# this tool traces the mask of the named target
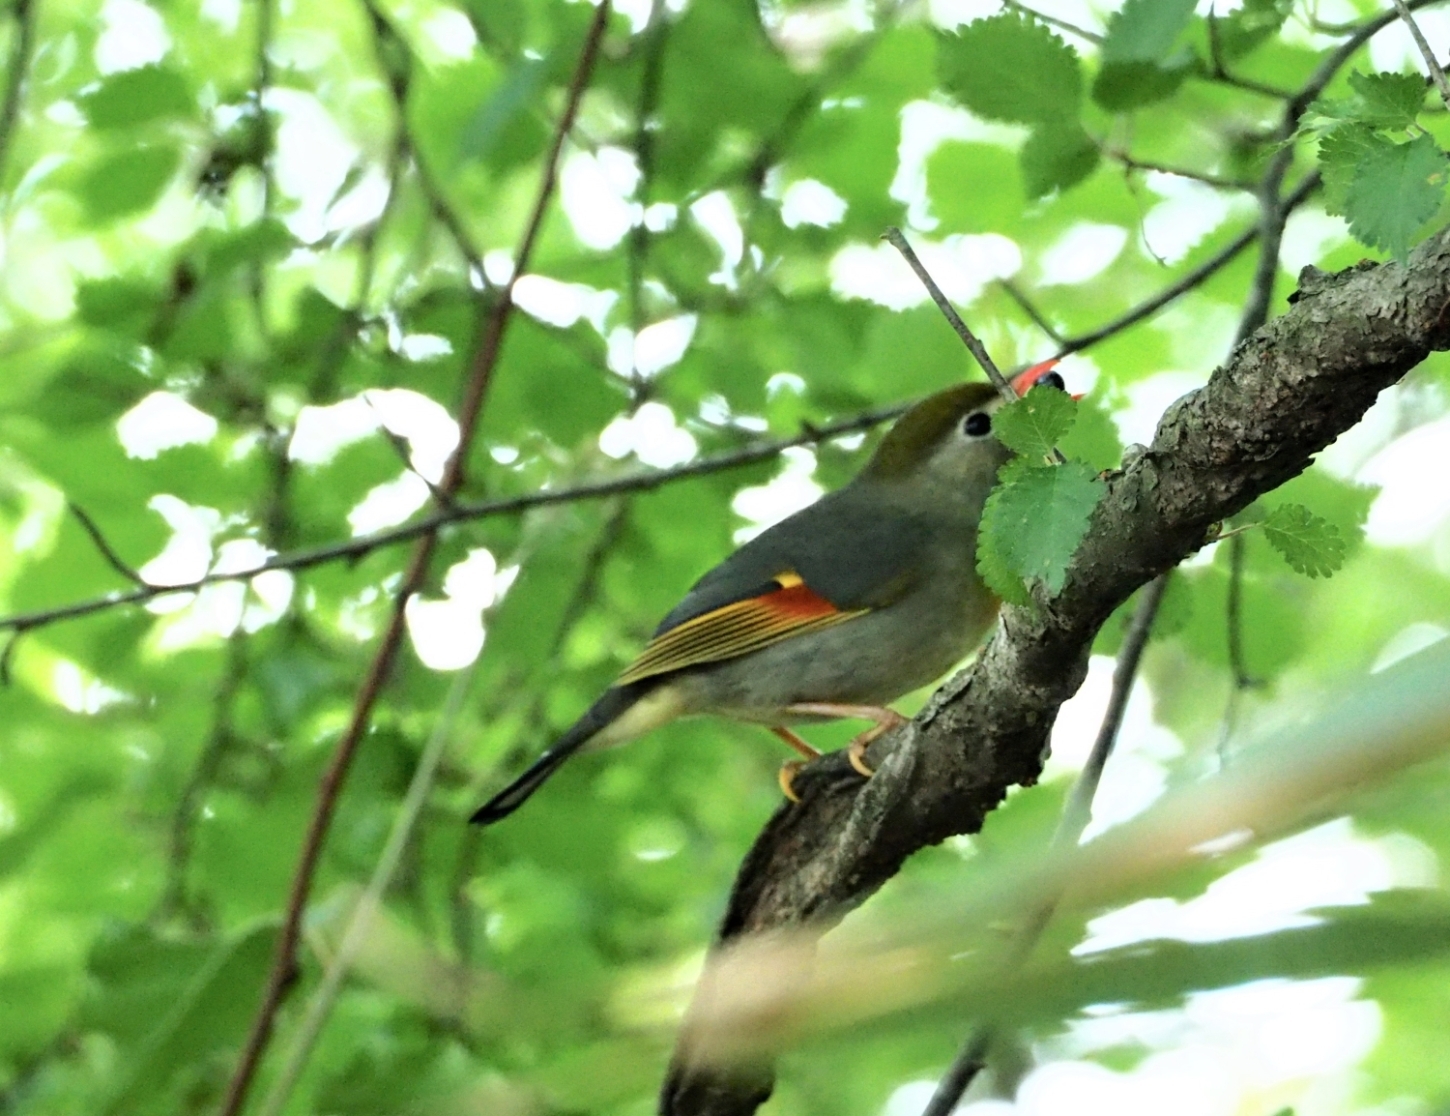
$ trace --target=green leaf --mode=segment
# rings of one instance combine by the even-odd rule
[[[1349,123],[1332,129],[1320,138],[1318,146],[1319,164],[1324,183],[1324,199],[1326,212],[1341,216],[1345,214],[1345,200],[1358,166],[1377,149],[1387,149],[1392,145],[1365,125]]]
[[[1174,93],[1191,72],[1193,59],[1185,54],[1172,65],[1160,65],[1149,62],[1135,62],[1113,63],[1105,65],[1095,79],[1092,90],[1093,99],[1104,108],[1116,112],[1126,111],[1165,100]]]
[[[194,98],[185,78],[175,70],[157,65],[149,65],[108,76],[99,88],[78,98],[80,108],[92,127],[103,130],[132,128],[159,119],[193,116],[196,110]]]
[[[1357,117],[1361,122],[1376,127],[1397,130],[1407,129],[1413,124],[1423,105],[1426,87],[1423,79],[1415,75],[1391,73],[1366,74],[1357,71],[1350,74],[1350,87],[1360,96]]]
[[[1081,98],[1081,74],[1077,52],[1045,26],[1028,17],[1010,12],[973,22],[956,34],[944,33],[939,36],[937,60],[939,79],[945,90],[973,112],[985,118],[1018,123],[1038,123],[1075,118]]]
[[[180,151],[169,145],[135,147],[115,152],[92,165],[82,178],[78,191],[89,223],[100,224],[149,209],[159,197],[176,172],[180,162]]]
[[[1196,0],[1126,0],[1121,9],[1115,13],[1109,22],[1101,56],[1105,65],[1120,63],[1161,63],[1167,59],[1193,14]]]
[[[1422,134],[1406,143],[1373,148],[1361,158],[1345,197],[1345,208],[1352,234],[1364,244],[1386,250],[1402,261],[1407,255],[1412,237],[1438,210],[1444,198],[1446,157],[1429,135]]]
[[[1226,16],[1217,19],[1215,31],[1221,56],[1227,61],[1235,61],[1249,54],[1279,30],[1292,10],[1294,0],[1247,0],[1240,8]]]
[[[1078,405],[1067,392],[1045,385],[1033,387],[1024,397],[999,409],[994,418],[993,429],[998,439],[1034,466],[1053,456],[1054,447],[1074,425]]]
[[[996,545],[986,540],[985,532],[979,535],[976,556],[976,568],[986,585],[1005,603],[1021,606],[1030,605],[1031,599],[1023,579],[1009,566]]]
[[[1075,120],[1040,124],[1031,134],[1021,150],[1020,157],[1025,191],[1030,198],[1039,198],[1057,190],[1067,189],[1085,179],[1097,166],[1100,156],[1098,146]]]
[[[1023,578],[1040,578],[1051,593],[1059,591],[1064,582],[1067,565],[1081,540],[1104,489],[1093,470],[1080,461],[1047,468],[1037,468],[1020,456],[1002,467],[998,482],[984,509],[977,567],[983,568],[982,548],[992,548],[996,553],[986,559],[987,568],[995,574],[994,562]]]
[[[1295,571],[1312,577],[1329,576],[1342,567],[1346,551],[1346,543],[1337,528],[1324,519],[1314,515],[1302,505],[1282,504],[1275,508],[1263,522],[1262,529],[1267,540]]]

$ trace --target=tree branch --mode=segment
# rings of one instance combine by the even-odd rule
[[[1303,470],[1317,452],[1358,421],[1377,395],[1432,352],[1450,348],[1450,231],[1418,247],[1407,266],[1363,264],[1333,277],[1307,268],[1288,312],[1246,338],[1203,387],[1175,403],[1161,420],[1153,445],[1114,474],[1060,592],[1035,610],[1005,607],[1000,629],[973,665],[944,686],[911,724],[878,740],[870,760],[878,774],[863,785],[840,754],[829,755],[800,772],[795,784],[803,802],[778,809],[743,862],[719,932],[722,942],[750,933],[809,923],[823,930],[879,888],[911,854],[950,835],[975,832],[1012,785],[1036,781],[1056,710],[1080,685],[1093,638],[1102,623],[1132,592],[1203,546],[1215,525]],[[769,1074],[758,1070],[729,1076],[699,1069],[681,1055],[666,1084],[661,1107],[672,1116],[740,1116],[751,1112],[770,1092]]]
[[[1133,616],[1118,655],[1108,705],[1087,762],[1075,780],[1053,840],[1053,847],[1060,852],[1076,848],[1092,817],[1092,804],[1105,766],[1114,749],[1141,661],[1171,573],[1162,574],[1148,585]],[[989,1023],[979,1023],[938,1085],[922,1116],[949,1116],[984,1065],[995,1034]],[[1011,954],[1019,964],[1032,950],[1055,910],[1057,900],[1044,904],[1022,923]]]
[[[0,106],[0,188],[4,187],[4,174],[19,115],[19,110],[34,44],[35,30],[34,0],[15,0],[13,12],[17,24],[12,52],[7,62],[8,79]]]
[[[272,1034],[276,1015],[294,978],[303,914],[344,779],[404,640],[407,602],[422,585],[438,538],[436,529],[421,537],[395,599],[388,627],[359,690],[351,719],[321,779],[314,810],[301,850],[263,997],[221,1107],[222,1116],[238,1116]],[[465,463],[497,361],[510,315],[514,281],[525,271],[555,187],[558,160],[594,65],[610,12],[610,0],[601,0],[587,34],[566,98],[566,105],[544,163],[542,179],[526,229],[518,247],[510,279],[487,310],[478,345],[473,356],[459,416],[459,442],[439,486],[446,499],[452,499],[465,480]]]
[[[79,505],[72,501],[68,501],[67,506],[109,566],[127,580],[139,586],[148,587],[147,583],[136,570],[122,559],[110,544],[94,521]]]
[[[1419,27],[1404,0],[1391,0],[1397,13],[1407,26],[1427,66],[1431,78],[1445,105],[1450,109],[1450,82]]]
[[[1016,402],[1017,395],[987,351],[984,345],[964,321],[928,272],[899,229],[891,226],[882,236],[900,253],[927,290],[930,296],[996,388],[1010,402]]]

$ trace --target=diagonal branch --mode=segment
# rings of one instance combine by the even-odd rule
[[[387,629],[360,688],[351,718],[324,773],[302,848],[263,996],[222,1105],[222,1116],[238,1116],[272,1034],[275,1019],[295,975],[303,914],[344,779],[404,640],[407,603],[425,579],[438,536],[436,529],[421,536],[395,600]],[[554,191],[558,159],[593,69],[610,13],[610,0],[602,0],[595,12],[568,91],[565,108],[549,151],[531,215],[517,251],[512,276],[487,310],[470,368],[459,417],[460,441],[439,485],[444,497],[451,499],[465,481],[465,462],[475,434],[483,402],[496,367],[512,306],[513,281],[524,272]]]
[[[828,926],[879,888],[913,853],[955,834],[975,832],[1012,785],[1036,781],[1057,709],[1080,685],[1094,635],[1113,610],[1139,588],[1204,545],[1215,525],[1303,470],[1316,453],[1357,422],[1378,394],[1434,351],[1450,349],[1450,231],[1418,247],[1407,266],[1363,264],[1334,276],[1306,269],[1289,311],[1246,338],[1203,387],[1175,403],[1161,421],[1153,443],[1114,474],[1060,592],[1034,610],[1006,607],[1001,628],[974,665],[944,686],[915,721],[874,745],[876,776],[863,785],[839,754],[822,758],[796,778],[803,802],[777,811],[744,861],[722,923],[721,940],[793,925]],[[687,1053],[678,1055],[661,1104],[671,1116],[746,1116],[770,1093],[770,1078],[760,1068],[729,1077],[693,1066]],[[688,1024],[680,1049],[690,1050]]]
[[[827,424],[809,427],[790,437],[760,441],[664,470],[644,472],[491,500],[460,502],[402,526],[347,540],[280,554],[247,569],[211,573],[193,581],[120,592],[26,613],[0,617],[0,631],[25,631],[119,607],[139,605],[174,592],[194,592],[212,582],[248,580],[270,570],[302,570],[336,561],[356,561],[375,551],[419,539],[447,525],[526,511],[535,508],[655,489],[679,481],[756,464],[779,456],[786,448],[822,442],[871,429],[899,415],[911,405],[909,401],[871,409]],[[1261,228],[1254,224],[1197,267],[1120,316],[1090,331],[1058,340],[1057,358],[1083,351],[1151,317],[1222,270],[1257,240]],[[1283,202],[1286,216],[1319,188],[1318,173],[1307,176]]]
[[[108,565],[127,580],[141,587],[150,587],[144,578],[131,566],[122,559],[111,545],[93,519],[79,505],[72,501],[67,506],[78,521]]]
[[[1407,26],[1427,66],[1432,80],[1444,103],[1450,108],[1450,82],[1418,24],[1414,19],[1404,0],[1391,0],[1397,13]]]

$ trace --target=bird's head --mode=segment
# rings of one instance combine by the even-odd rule
[[[993,434],[994,414],[1006,401],[991,383],[972,382],[952,386],[921,401],[904,414],[886,435],[861,475],[865,481],[902,482],[919,479],[959,488],[964,485],[986,491],[994,481],[998,469],[1012,454]],[[1012,386],[1019,395],[1040,384],[1064,390],[1064,383],[1052,361],[1031,367],[1013,379]]]

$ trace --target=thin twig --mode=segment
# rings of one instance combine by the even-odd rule
[[[1067,339],[1055,354],[1058,358],[1083,350],[1151,316],[1189,291],[1199,286],[1232,261],[1258,239],[1262,230],[1258,224],[1247,229],[1213,256],[1162,291],[1117,318],[1094,330]],[[1321,184],[1317,170],[1305,178],[1284,202],[1285,214],[1300,206]]]
[[[23,634],[23,630],[16,629],[10,636],[0,654],[0,686],[8,687],[12,680],[11,669],[17,646]]]
[[[926,288],[930,296],[1002,396],[1010,402],[1018,399],[1016,394],[980,340],[967,325],[925,268],[899,228],[889,226],[883,236],[903,257]]]
[[[1091,819],[1093,800],[1107,761],[1113,752],[1136,676],[1171,573],[1163,573],[1144,588],[1118,654],[1108,706],[1088,760],[1074,782],[1051,844],[1058,851],[1076,848]],[[922,1116],[949,1116],[984,1065],[995,1033],[991,1024],[981,1024],[974,1030],[941,1080]],[[1055,909],[1056,899],[1051,899],[1029,914],[1009,947],[1011,963],[1020,963],[1035,945]]]
[[[167,881],[156,910],[156,918],[193,913],[194,905],[188,891],[187,877],[194,841],[196,823],[204,797],[236,737],[232,722],[234,707],[248,668],[245,652],[246,630],[240,623],[228,640],[226,663],[213,695],[211,731],[183,791],[172,819],[168,844]]]
[[[72,501],[68,501],[67,506],[89,537],[108,565],[125,578],[138,586],[149,587],[149,583],[132,567],[121,558],[110,544],[94,521],[79,505]]]
[[[1444,103],[1450,108],[1450,82],[1404,0],[1392,0],[1397,13],[1407,26],[1427,66],[1432,79]]]
[[[274,0],[255,0],[258,9],[254,67],[255,76],[252,93],[252,107],[254,114],[251,153],[262,179],[261,220],[265,222],[272,216],[275,199],[275,184],[271,166],[274,142],[274,134],[264,106],[267,92],[272,85],[272,70],[269,51],[274,19]],[[251,294],[259,330],[266,335],[266,264],[261,258],[252,263],[250,278]]]
[[[1044,24],[1055,27],[1090,43],[1101,45],[1105,39],[1103,35],[1067,21],[1041,12],[1015,0],[1002,0],[1004,9],[1015,11],[1029,16]]]
[[[1004,278],[996,280],[998,284],[1042,332],[1051,340],[1059,345],[1065,343],[1065,338],[1038,309],[1020,288],[1011,279]]]
[[[278,1116],[284,1109],[329,1018],[344,979],[367,938],[382,901],[415,830],[464,701],[476,677],[480,660],[476,658],[469,668],[455,675],[443,708],[422,753],[383,850],[366,887],[354,905],[335,951],[309,1004],[284,1063],[262,1105],[261,1116]]]
[[[210,573],[188,582],[158,585],[110,594],[45,610],[0,617],[0,630],[23,631],[121,606],[143,604],[164,595],[197,591],[212,583],[247,580],[273,570],[299,571],[336,561],[352,562],[384,548],[419,539],[449,524],[478,520],[543,507],[656,489],[677,481],[744,467],[777,457],[787,448],[826,441],[868,430],[895,417],[910,407],[910,401],[877,408],[788,437],[758,442],[669,469],[634,473],[614,478],[483,501],[459,502],[408,524],[361,537],[277,555],[246,569]]]
[[[315,805],[296,868],[263,997],[220,1110],[223,1116],[238,1116],[273,1031],[276,1015],[294,978],[304,910],[345,776],[402,644],[406,627],[406,605],[423,583],[438,539],[436,530],[421,537],[396,595],[388,626],[358,693],[352,716],[322,777]],[[473,440],[483,402],[497,362],[512,307],[512,285],[526,267],[556,184],[558,159],[591,74],[610,12],[610,0],[602,0],[593,17],[566,98],[566,105],[545,162],[534,206],[518,249],[509,281],[489,308],[472,364],[459,415],[459,441],[439,487],[451,499],[465,480],[465,462]]]
[[[15,0],[13,14],[17,24],[12,52],[7,62],[8,79],[0,109],[0,189],[4,188],[4,176],[10,147],[18,120],[20,105],[33,49],[35,33],[34,0]]]
[[[791,437],[764,441],[672,468],[492,500],[461,502],[410,524],[345,541],[274,556],[252,568],[222,573],[212,573],[192,581],[110,594],[48,609],[0,617],[0,630],[24,631],[118,607],[142,604],[165,594],[196,591],[215,582],[245,580],[272,570],[302,570],[335,561],[355,561],[377,550],[417,539],[446,524],[470,521],[547,506],[658,488],[675,482],[737,468],[774,458],[788,448],[827,441],[874,428],[907,410],[910,401],[877,408],[831,423],[813,427]],[[1089,348],[1149,318],[1223,269],[1257,239],[1260,228],[1251,226],[1212,257],[1152,297],[1100,327],[1063,340],[1055,355],[1060,358]],[[1285,212],[1295,209],[1317,189],[1320,181],[1317,172],[1304,179],[1285,202]]]
[[[1252,182],[1228,178],[1187,168],[1171,166],[1137,158],[1123,151],[1106,150],[1104,154],[1127,169],[1153,172],[1193,180],[1218,189],[1252,192],[1257,184]]]

